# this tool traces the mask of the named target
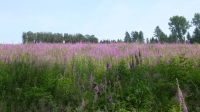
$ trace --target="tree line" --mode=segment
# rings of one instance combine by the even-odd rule
[[[159,43],[157,42],[164,43],[177,43],[177,42],[181,43],[185,42],[192,43],[200,43],[200,13],[195,13],[193,18],[191,22],[187,21],[187,19],[183,16],[176,16],[170,17],[168,24],[169,26],[169,30],[172,32],[168,35],[163,32],[159,26],[156,26],[153,37],[149,38],[146,38],[146,43]],[[22,40],[23,44],[28,43],[36,43],[40,42],[47,43],[70,43],[85,42],[98,43],[98,38],[97,38],[93,35],[83,35],[79,33],[73,35],[73,34],[64,33],[64,35],[60,33],[42,32],[38,32],[34,33],[30,31],[26,32],[23,32],[22,36]],[[126,30],[124,40],[119,39],[115,40],[110,40],[108,39],[104,40],[100,40],[100,43],[107,43],[126,42],[130,43],[134,42],[141,43],[145,43],[144,34],[142,31],[133,31],[129,34]],[[192,35],[188,32],[189,29],[192,25],[196,27],[195,28]]]
[[[64,36],[62,33],[58,33],[44,32],[38,32],[34,33],[30,31],[26,32],[23,32],[22,35],[22,40],[23,44],[28,43],[72,43],[83,42],[98,43],[98,38],[97,38],[93,35],[83,35],[79,33],[75,34],[72,34],[64,33]]]
[[[169,29],[171,32],[172,33],[168,36],[161,30],[159,26],[156,26],[155,30],[154,31],[154,35],[153,37],[149,39],[149,38],[146,39],[146,43],[159,43],[157,42],[164,43],[174,43],[178,42],[182,43],[187,41],[189,43],[200,43],[200,13],[196,13],[195,12],[194,17],[191,22],[187,21],[185,17],[181,16],[176,16],[170,17],[168,24],[169,25]],[[138,31],[133,31],[132,30],[131,35],[127,32],[125,33],[124,42],[135,42],[144,43],[143,31],[137,32]],[[196,27],[195,28],[193,32],[193,33],[192,37],[189,32],[187,32],[192,25]],[[186,34],[187,33],[187,36]]]

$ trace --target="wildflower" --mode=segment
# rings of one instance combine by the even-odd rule
[[[97,94],[99,91],[99,89],[97,85],[94,89]]]
[[[10,61],[10,57],[8,56],[6,56],[4,63],[9,62]]]
[[[185,103],[181,89],[179,87],[178,79],[175,80],[177,80],[178,90],[178,96],[180,104],[180,108],[183,107],[181,108],[185,111],[183,112],[188,112],[187,105],[186,107]]]
[[[156,63],[160,62],[159,61],[159,56],[156,56]]]
[[[110,63],[107,63],[107,66],[106,66],[108,70],[110,67]]]
[[[86,105],[86,103],[84,99],[82,101],[82,107],[85,107]]]
[[[82,85],[80,86],[81,90],[84,90],[84,85]]]
[[[104,88],[102,84],[101,83],[99,90],[102,91],[104,90]]]

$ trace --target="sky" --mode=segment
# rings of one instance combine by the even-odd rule
[[[84,35],[88,34],[91,35],[95,35],[99,40],[108,39],[112,40],[113,39],[124,39],[126,30],[130,33],[133,31],[142,31],[145,38],[151,38],[156,27],[159,26],[163,32],[169,36],[170,32],[168,23],[170,18],[177,15],[179,16],[183,16],[189,21],[191,21],[195,13],[200,13],[200,0],[0,0],[0,43],[11,43],[20,44],[22,41],[22,33],[30,31],[35,32],[67,33],[71,34],[80,33]],[[189,29],[190,34],[193,34],[194,26]]]

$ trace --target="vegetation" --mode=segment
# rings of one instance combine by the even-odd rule
[[[186,110],[198,112],[200,108],[200,68],[199,70],[200,60],[199,54],[200,46],[197,44],[147,44],[125,43],[99,44],[85,43],[69,44],[41,44],[9,45],[0,45],[0,87],[1,91],[0,96],[0,112],[29,112],[36,111],[45,112],[50,111],[54,112],[83,111],[89,112],[96,111],[131,112],[137,111],[148,112],[168,112],[188,111]]]
[[[61,33],[54,33],[54,34],[50,32],[40,32],[34,33],[30,31],[26,32],[23,32],[22,36],[22,40],[23,44],[28,43],[42,43],[40,42],[45,43],[72,43],[83,42],[98,43],[98,39],[93,35],[85,35],[85,36],[81,34],[77,34],[73,35],[72,34],[64,33],[64,37]]]
[[[186,42],[191,43],[200,43],[200,13],[195,13],[194,17],[191,22],[191,24],[187,21],[185,17],[181,16],[176,16],[170,17],[168,25],[169,25],[169,29],[171,32],[171,34],[169,36],[164,33],[159,26],[156,26],[156,27],[154,31],[154,36],[151,38],[146,38],[146,43],[159,43],[182,43]],[[50,32],[40,32],[34,33],[30,31],[28,32],[23,32],[22,36],[22,40],[23,44],[28,43],[37,43],[41,42],[46,43],[74,43],[81,42],[88,43],[86,42],[94,43],[98,43],[98,40],[94,35],[85,35],[85,36],[79,33],[74,35],[66,33],[64,33],[64,35],[60,33],[54,33],[54,34]],[[145,43],[144,34],[142,31],[132,31],[130,35],[126,30],[124,40],[119,39],[115,40],[108,40],[110,39],[100,40],[99,42],[102,43],[107,43],[126,42],[131,43],[135,42],[140,43]],[[193,25],[196,27],[194,31],[192,37],[187,30]]]

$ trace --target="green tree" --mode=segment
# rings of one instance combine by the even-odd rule
[[[85,38],[82,34],[78,33],[79,34],[74,35],[76,39],[76,42],[84,42],[85,40]]]
[[[131,38],[132,42],[138,42],[139,40],[139,33],[136,31],[132,31],[131,34],[132,40]]]
[[[22,37],[22,42],[24,45],[27,41],[27,33],[25,32],[23,32]]]
[[[158,43],[158,42],[157,38],[152,37],[150,40],[150,43],[155,44],[153,43]]]
[[[163,43],[168,41],[167,36],[159,27],[158,25],[155,29],[154,33],[154,37],[156,37],[159,42]]]
[[[70,42],[70,38],[68,34],[69,33],[64,33],[64,39],[66,43],[69,43]]]
[[[146,38],[146,43],[149,44],[150,43],[149,38]]]
[[[187,31],[188,28],[189,30],[190,25],[188,21],[187,21],[185,17],[181,16],[174,16],[169,19],[171,21],[167,24],[169,25],[169,29],[171,30],[172,35],[175,39],[176,43],[178,40],[179,42],[183,42],[184,40],[184,36]]]
[[[192,38],[190,38],[190,43],[200,43],[200,29],[196,28],[195,29],[193,33]]]
[[[33,32],[29,31],[27,33],[27,40],[29,43],[34,42],[35,37]]]
[[[126,31],[125,35],[124,42],[131,42],[131,38],[129,33]]]
[[[192,23],[195,27],[196,25],[196,28],[200,29],[200,13],[195,13],[194,18],[192,19]]]
[[[117,39],[117,42],[124,42],[120,39]]]
[[[171,34],[170,34],[168,38],[168,42],[170,43],[174,43],[177,42],[176,36]]]
[[[138,41],[140,43],[144,43],[144,35],[142,31],[139,32]]]
[[[187,34],[187,39],[190,40],[191,38],[191,36],[189,32]]]
[[[200,43],[200,13],[195,13],[194,18],[193,18],[191,23],[196,27],[193,33],[192,37],[189,35],[187,35],[187,37],[191,44],[192,43],[196,43],[194,42]]]
[[[64,38],[63,39],[63,35],[60,33],[54,33],[54,42],[57,43],[62,43]]]
[[[98,43],[98,38],[97,38],[93,35],[88,35],[88,34],[83,37],[85,37],[84,41],[85,39],[85,42]],[[102,42],[105,43],[104,39]]]

